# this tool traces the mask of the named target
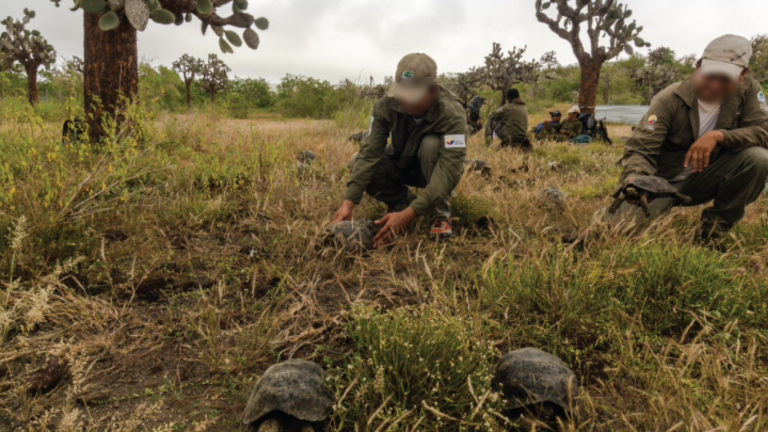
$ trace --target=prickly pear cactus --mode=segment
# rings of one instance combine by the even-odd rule
[[[232,70],[215,54],[209,54],[207,62],[203,63],[199,72],[200,78],[197,82],[199,86],[207,92],[211,98],[211,103],[215,102],[215,97],[218,92],[226,89],[229,84],[228,73]]]
[[[48,69],[56,61],[56,51],[37,30],[27,30],[26,26],[35,16],[35,12],[24,8],[24,18],[20,21],[16,21],[11,16],[0,22],[6,28],[0,35],[0,51],[8,62],[17,62],[23,66],[28,76],[29,92],[29,99],[32,104],[37,103],[37,71],[41,65]]]
[[[104,31],[110,31],[118,28],[122,22],[126,21],[138,31],[144,31],[150,20],[163,25],[174,24],[178,26],[190,22],[196,17],[201,21],[203,35],[210,26],[219,39],[220,49],[226,53],[234,52],[233,47],[241,47],[244,41],[249,48],[256,50],[259,45],[259,36],[253,27],[262,30],[268,30],[269,22],[265,17],[255,18],[245,11],[249,8],[249,0],[73,0],[74,6],[71,10],[75,11],[81,9],[87,13],[100,14],[99,28]],[[228,17],[223,17],[218,14],[230,3],[232,11]],[[228,26],[243,29],[242,37],[235,31],[226,29]],[[58,8],[62,0],[51,0]]]

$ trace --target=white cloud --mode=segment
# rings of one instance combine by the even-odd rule
[[[537,58],[546,51],[556,50],[561,63],[574,63],[575,58],[569,45],[536,20],[533,0],[392,0],[385,2],[374,0],[251,0],[251,12],[270,19],[271,29],[260,33],[262,44],[256,52],[243,47],[224,57],[236,75],[247,77],[263,77],[276,82],[287,73],[308,75],[333,81],[345,78],[365,79],[371,74],[378,80],[393,74],[398,60],[407,52],[424,51],[434,57],[442,71],[460,71],[481,63],[493,42],[499,42],[505,50],[517,46],[528,46],[527,58]],[[768,31],[764,21],[768,13],[768,2],[761,0],[729,0],[726,5],[720,0],[625,0],[634,11],[633,18],[645,28],[642,37],[656,46],[669,46],[679,54],[700,53],[708,41],[724,33],[736,33],[747,37]],[[82,12],[69,12],[69,0],[64,0],[58,9],[48,0],[0,0],[0,16],[11,15],[19,18],[25,6],[38,12],[30,27],[41,31],[63,56],[82,55]],[[139,54],[166,66],[185,52],[203,58],[210,52],[219,53],[217,38],[211,34],[202,36],[197,20],[180,27],[152,25],[139,36]]]

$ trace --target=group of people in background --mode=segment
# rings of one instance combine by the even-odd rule
[[[550,111],[550,120],[541,123],[529,130],[528,125],[528,114],[526,105],[517,89],[510,89],[507,93],[508,103],[489,115],[488,123],[485,129],[485,140],[486,146],[490,146],[494,139],[499,139],[501,147],[517,147],[527,150],[532,148],[531,140],[539,141],[572,142],[578,143],[591,142],[593,138],[586,134],[586,127],[580,116],[581,112],[578,107],[573,107],[567,112],[568,116],[563,121],[561,111]],[[482,130],[484,124],[481,117],[481,109],[486,105],[486,99],[479,95],[474,97],[466,109],[467,117],[467,134],[472,135]]]
[[[655,97],[648,111],[627,142],[622,160],[623,173],[616,187],[618,192],[636,177],[655,176],[668,182],[682,194],[692,198],[690,205],[713,204],[702,212],[700,234],[702,239],[718,239],[744,217],[746,206],[755,201],[764,189],[768,172],[768,105],[760,84],[747,76],[752,50],[749,40],[740,36],[726,35],[714,40],[707,46],[692,76],[667,88]],[[437,83],[437,65],[429,55],[417,53],[405,56],[398,65],[394,83],[387,93],[374,107],[368,135],[350,166],[351,172],[345,199],[333,218],[335,222],[352,220],[354,208],[366,193],[387,205],[387,213],[374,223],[382,226],[374,240],[375,247],[402,231],[418,216],[431,216],[430,236],[445,240],[452,236],[449,200],[463,174],[468,136],[483,130],[482,109],[487,100],[477,95],[465,109],[455,94]],[[592,115],[581,115],[578,106],[569,110],[566,120],[559,111],[550,112],[551,118],[529,130],[527,107],[516,88],[506,94],[508,103],[489,115],[485,129],[486,146],[498,137],[502,147],[532,148],[531,140],[585,142],[600,129]],[[657,199],[648,206],[656,216],[678,204],[670,199]],[[638,203],[628,200],[618,210],[616,217],[623,218],[636,211]],[[421,188],[419,195],[414,197],[409,187]]]

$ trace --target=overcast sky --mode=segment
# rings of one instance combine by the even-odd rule
[[[212,52],[220,54],[236,75],[243,77],[263,77],[275,83],[287,73],[307,75],[336,82],[344,78],[367,80],[371,74],[379,82],[386,75],[393,75],[398,59],[410,52],[426,52],[436,59],[441,72],[458,72],[480,64],[494,42],[499,42],[505,50],[515,46],[528,46],[527,58],[538,58],[546,51],[555,50],[561,63],[575,63],[570,45],[536,20],[533,0],[250,0],[249,13],[270,19],[270,29],[261,33],[261,46],[255,52],[243,46],[232,54],[221,54],[215,34],[202,35],[197,20],[179,27],[150,23],[146,31],[139,34],[139,54],[153,63],[167,65],[185,53],[203,57]],[[700,54],[711,39],[728,32],[749,37],[759,33],[768,33],[768,0],[624,0],[634,12],[632,18],[645,28],[641,36],[656,46],[669,46],[679,54]],[[64,0],[58,10],[50,0],[0,0],[0,17],[11,15],[20,19],[25,6],[38,12],[28,28],[38,29],[54,45],[60,56],[82,56],[82,12],[69,12],[72,0]]]

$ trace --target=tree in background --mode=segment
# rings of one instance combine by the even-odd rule
[[[458,96],[465,107],[468,105],[470,99],[474,96],[478,89],[483,83],[484,78],[481,70],[473,67],[473,68],[466,72],[443,74],[439,77],[438,81]]]
[[[527,62],[522,59],[527,47],[519,48],[515,47],[505,55],[502,51],[500,44],[494,42],[492,52],[486,56],[484,66],[480,68],[480,75],[484,83],[494,90],[500,92],[501,96],[501,105],[506,104],[507,100],[506,93],[514,85],[521,82],[529,82],[535,79],[539,65],[536,61]]]
[[[377,84],[373,76],[370,76],[368,84],[361,86],[360,93],[361,98],[366,99],[372,99],[377,100],[383,98],[386,94],[388,89],[391,85],[393,81],[393,76],[385,76],[383,83]]]
[[[187,107],[191,107],[191,86],[194,81],[196,76],[200,74],[205,64],[202,60],[191,56],[187,54],[185,54],[172,64],[174,70],[180,72],[186,87],[186,97]]]
[[[21,22],[9,17],[1,22],[5,27],[6,31],[0,34],[0,49],[6,57],[6,62],[17,62],[23,66],[27,76],[28,99],[31,105],[38,103],[38,86],[37,79],[38,69],[43,65],[47,70],[56,60],[56,51],[40,34],[37,30],[28,31],[25,27],[35,15],[34,11],[24,9],[24,17]]]
[[[750,70],[756,80],[760,82],[764,86],[768,85],[768,34],[754,36],[751,40],[753,51],[753,55],[750,62]]]
[[[242,95],[253,107],[260,108],[266,108],[274,105],[274,97],[270,90],[269,84],[264,78],[252,79],[243,79],[237,77],[230,81],[228,88],[230,94]]]
[[[13,71],[17,66],[8,53],[6,53],[0,46],[0,72]]]
[[[630,55],[634,53],[630,40],[638,47],[650,47],[639,35],[643,28],[633,20],[631,24],[625,24],[633,12],[615,0],[536,0],[536,16],[539,21],[548,25],[553,32],[570,43],[581,68],[581,84],[579,98],[579,104],[583,112],[593,113],[596,105],[601,69],[604,63],[616,57],[623,51]],[[590,49],[586,50],[581,40],[582,26],[586,22]],[[557,13],[555,18],[550,17],[546,12],[554,3]],[[607,38],[608,46],[601,46],[601,38]]]
[[[231,70],[216,54],[209,54],[207,62],[203,63],[200,73],[200,78],[197,84],[210,95],[211,104],[215,103],[215,98],[217,93],[226,89],[229,83],[228,74]]]
[[[139,65],[137,47],[137,31],[144,31],[150,20],[163,25],[174,24],[178,26],[191,21],[195,16],[201,21],[203,35],[210,26],[218,38],[222,52],[233,52],[233,45],[238,47],[244,43],[254,50],[259,46],[259,37],[252,26],[265,31],[269,24],[266,18],[256,18],[244,11],[248,8],[248,0],[74,0],[74,10],[83,9],[84,17],[84,47],[85,53],[84,96],[85,108],[92,137],[100,137],[104,135],[102,120],[105,115],[117,119],[116,115],[138,92]],[[227,17],[220,16],[219,12],[231,2],[232,14]],[[231,27],[244,29],[241,37]],[[58,6],[62,0],[50,0]]]
[[[539,62],[544,70],[554,69],[561,66],[557,58],[556,51],[552,50],[544,53],[541,57]]]
[[[651,100],[660,92],[670,85],[679,80],[681,75],[679,70],[674,51],[666,47],[659,47],[649,52],[646,61],[646,65],[638,70],[635,74],[634,78],[642,87],[646,89],[645,100],[645,104],[650,104]]]

